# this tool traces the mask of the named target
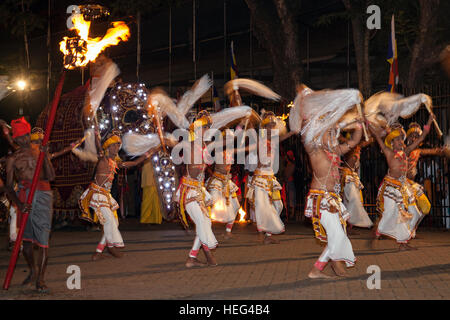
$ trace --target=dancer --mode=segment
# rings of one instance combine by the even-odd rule
[[[37,159],[40,151],[31,147],[30,136],[31,127],[24,117],[11,121],[12,133],[12,138],[18,147],[7,159],[7,185],[9,198],[16,204],[18,210],[17,225],[20,225],[23,213],[30,212],[29,218],[25,227],[23,238],[23,253],[29,268],[29,274],[23,283],[25,285],[31,284],[35,281],[36,289],[40,292],[47,292],[48,289],[45,283],[44,278],[48,260],[49,237],[51,228],[53,197],[49,181],[51,181],[56,177],[46,147],[43,165],[31,207],[25,203],[26,201],[36,167]],[[38,266],[37,271],[35,264],[33,250],[33,244],[39,245]],[[19,183],[19,191],[17,196],[14,190],[14,176]]]
[[[231,231],[239,209],[241,207],[237,197],[237,193],[239,189],[237,185],[232,181],[232,177],[230,172],[233,161],[233,153],[229,152],[223,152],[223,164],[215,163],[212,175],[208,180],[206,184],[207,190],[211,195],[213,205],[211,209],[211,216],[215,222],[216,221],[227,224],[224,237],[226,239],[231,239],[232,235]]]
[[[273,112],[265,112],[262,117],[260,128],[266,130],[266,136],[263,142],[267,147],[267,155],[269,159],[268,163],[261,162],[261,158],[258,159],[258,163],[247,189],[246,197],[254,213],[259,237],[264,233],[263,244],[278,244],[279,240],[273,239],[272,234],[280,234],[285,231],[284,224],[280,217],[283,207],[283,205],[280,192],[282,188],[280,184],[275,177],[273,167],[276,154],[278,151],[277,145],[273,150],[272,141],[272,130],[277,130],[280,143],[296,133],[292,132],[280,134],[280,129],[285,122],[277,119]],[[260,146],[260,142],[258,142],[258,149]],[[260,157],[262,151],[259,150]]]
[[[369,217],[368,214],[364,208],[364,204],[362,190],[364,187],[360,180],[359,174],[358,173],[360,165],[360,159],[361,149],[371,143],[364,140],[342,157],[343,161],[341,169],[341,195],[343,203],[350,215],[347,221],[347,234],[358,234],[352,230],[353,226],[365,228],[369,228],[373,226],[373,223]]]
[[[120,136],[116,133],[112,133],[107,137],[102,146],[104,154],[99,160],[96,168],[94,180],[80,197],[79,202],[81,213],[81,218],[93,223],[100,223],[103,227],[103,235],[101,240],[98,244],[95,252],[92,256],[93,262],[104,257],[102,254],[106,246],[110,254],[117,258],[121,258],[124,254],[117,248],[123,248],[124,244],[121,234],[118,228],[119,223],[116,210],[120,207],[115,199],[111,196],[110,192],[115,174],[118,168],[129,168],[139,164],[149,157],[154,152],[156,148],[148,151],[136,160],[132,161],[122,162],[118,155],[119,150],[121,149],[122,143]],[[91,213],[90,208],[94,210],[94,214]]]
[[[346,272],[345,267],[352,267],[355,263],[356,259],[354,255],[351,243],[346,233],[346,221],[349,215],[340,197],[340,176],[339,172],[340,156],[346,154],[358,144],[362,135],[362,117],[357,118],[357,124],[350,140],[342,144],[338,142],[337,138],[339,134],[339,121],[345,112],[353,108],[362,101],[361,95],[358,90],[352,89],[313,91],[304,85],[301,85],[290,114],[290,126],[293,131],[301,132],[302,141],[308,154],[313,173],[313,177],[307,198],[305,210],[305,216],[311,218],[316,238],[328,244],[308,274],[308,278],[330,278],[323,271],[329,261],[334,272],[339,276],[345,276]]]
[[[368,128],[372,132],[386,157],[389,169],[379,189],[377,199],[377,209],[381,216],[376,233],[376,239],[379,239],[382,234],[394,238],[399,244],[399,250],[407,250],[416,249],[408,244],[409,240],[415,236],[416,229],[423,216],[417,205],[413,189],[406,176],[408,171],[408,155],[411,151],[416,149],[425,138],[429,132],[430,125],[434,118],[434,115],[430,114],[430,118],[424,131],[416,141],[405,147],[404,141],[406,134],[401,125],[397,124],[392,125],[390,132],[383,141],[381,137],[381,132],[371,124]]]
[[[190,157],[189,162],[186,166],[186,171],[184,176],[180,179],[180,183],[174,199],[179,204],[182,223],[188,228],[185,210],[196,226],[196,236],[185,265],[188,268],[206,265],[205,263],[199,261],[197,258],[200,248],[202,248],[207,260],[207,265],[214,266],[218,265],[216,259],[211,251],[217,247],[218,243],[212,231],[210,213],[210,207],[212,204],[212,198],[210,194],[206,189],[204,185],[204,177],[207,164],[212,164],[212,160],[207,151],[205,142],[202,139],[202,144],[194,143],[196,138],[202,138],[205,131],[211,127],[212,121],[211,117],[207,111],[203,110],[198,113],[195,121],[189,126],[190,155],[184,155]],[[195,154],[202,154],[200,163],[196,163]]]
[[[417,205],[422,214],[427,215],[430,211],[431,205],[426,195],[425,195],[423,186],[413,181],[417,174],[417,166],[420,156],[445,156],[445,150],[443,147],[439,148],[425,149],[419,148],[420,144],[418,147],[410,152],[408,156],[408,167],[407,178],[413,189],[416,200]],[[419,124],[415,122],[410,123],[408,131],[406,133],[406,145],[409,146],[419,139],[423,132]],[[429,131],[430,129],[428,124],[424,126],[424,129]]]

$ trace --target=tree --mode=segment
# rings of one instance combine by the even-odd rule
[[[32,11],[32,7],[38,2],[35,0],[3,0],[0,6],[0,19],[5,28],[13,35],[19,37],[23,36],[25,52],[25,62],[28,70],[30,67],[30,58],[28,46],[28,34],[34,32],[32,31],[43,29],[46,19]]]
[[[259,42],[269,53],[272,59],[273,75],[273,83],[274,89],[284,97],[291,100],[295,95],[296,86],[302,82],[303,70],[300,57],[299,36],[299,27],[296,18],[296,14],[299,10],[299,5],[300,1],[292,0],[245,0],[250,10],[253,20],[255,36]]]
[[[351,20],[353,40],[357,67],[358,83],[359,89],[365,98],[368,98],[371,94],[372,87],[369,49],[370,49],[369,45],[372,33],[377,32],[368,29],[366,25],[366,20],[367,16],[366,13],[367,7],[371,4],[369,0],[356,1],[354,0],[342,0]]]
[[[417,35],[412,49],[410,66],[408,76],[406,80],[406,87],[413,87],[422,81],[425,73],[431,66],[439,62],[439,55],[448,43],[449,42],[440,42],[437,33],[439,32],[438,27],[438,18],[440,11],[440,0],[419,0],[420,8],[420,15]]]

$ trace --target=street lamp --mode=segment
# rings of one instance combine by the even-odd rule
[[[27,86],[27,82],[24,80],[18,80],[16,83],[16,85],[18,89],[18,90],[22,91],[25,90],[26,86]]]

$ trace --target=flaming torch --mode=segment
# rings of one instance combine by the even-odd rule
[[[239,215],[239,223],[245,223],[247,222],[245,218],[246,214],[246,213],[241,206],[238,211]]]
[[[73,38],[64,37],[60,44],[60,48],[64,56],[64,67],[53,98],[47,121],[44,138],[42,142],[42,148],[47,145],[52,129],[64,82],[66,70],[86,66],[89,62],[94,61],[99,54],[107,47],[118,44],[121,40],[126,41],[130,34],[129,29],[124,22],[113,22],[113,28],[108,29],[106,35],[102,38],[89,38],[90,21],[85,21],[82,14],[76,14],[72,16],[72,21],[74,25],[73,29],[77,32],[77,36]],[[29,213],[27,212],[23,214],[16,242],[11,256],[9,265],[3,286],[4,291],[8,289],[13,275]],[[38,158],[30,190],[26,203],[31,206],[44,158],[45,153],[41,151]]]

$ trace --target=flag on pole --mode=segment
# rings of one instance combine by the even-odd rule
[[[388,58],[387,60],[390,64],[390,70],[389,79],[388,92],[396,92],[398,84],[399,78],[398,70],[397,49],[397,45],[395,35],[395,28],[394,15],[392,15],[391,24],[391,31],[388,50]]]
[[[236,60],[234,52],[234,44],[232,40],[231,45],[231,53],[230,57],[231,59],[230,72],[231,80],[238,78],[238,73],[237,69]]]

